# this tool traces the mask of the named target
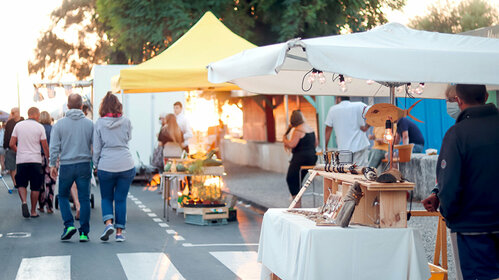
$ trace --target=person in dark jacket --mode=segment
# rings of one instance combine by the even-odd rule
[[[440,211],[452,232],[456,232],[463,279],[494,279],[499,278],[499,190],[496,173],[499,154],[499,112],[494,104],[484,105],[488,95],[484,85],[456,85],[457,101],[461,110],[455,125],[448,130],[443,140],[442,147],[437,164],[437,170],[438,192],[435,197],[440,201]]]

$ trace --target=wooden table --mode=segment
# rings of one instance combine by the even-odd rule
[[[351,222],[383,228],[403,228],[407,227],[407,191],[413,190],[415,184],[410,182],[396,183],[380,183],[366,180],[363,175],[355,175],[322,171],[318,171],[318,175],[323,177],[324,181],[324,202],[326,201],[330,193],[336,193],[344,196],[347,192],[350,186],[356,181],[360,183],[364,196],[356,208],[353,216]]]

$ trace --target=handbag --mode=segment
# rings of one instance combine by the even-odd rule
[[[153,153],[152,161],[151,164],[155,167],[160,168],[158,169],[163,170],[164,166],[163,157],[163,147],[162,145],[158,145],[155,149]]]

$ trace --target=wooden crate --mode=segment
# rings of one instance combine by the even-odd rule
[[[366,180],[363,175],[357,175],[319,171],[318,175],[323,177],[324,181],[324,204],[330,193],[337,193],[343,196],[347,193],[350,186],[356,181],[360,184],[364,195],[355,210],[351,223],[355,223],[377,227],[386,228],[403,228],[407,227],[407,191],[414,189],[414,183],[409,182],[397,183],[379,183]]]
[[[201,216],[203,220],[218,219],[227,219],[229,216],[229,212],[228,207],[222,207],[183,207],[184,211],[184,218],[188,215],[199,215]]]

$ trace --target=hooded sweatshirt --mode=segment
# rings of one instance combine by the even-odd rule
[[[112,117],[101,117],[96,121],[94,132],[93,161],[98,170],[110,172],[120,172],[129,170],[134,168],[134,162],[131,154],[129,150],[128,143],[131,139],[131,129],[132,129],[130,120],[124,117],[120,117],[116,118]]]
[[[91,153],[93,130],[93,124],[91,120],[87,119],[81,110],[77,109],[71,109],[66,112],[66,116],[57,122],[52,128],[50,139],[50,166],[55,166],[58,158],[60,159],[60,164],[65,165],[79,163],[90,162],[92,158]]]

